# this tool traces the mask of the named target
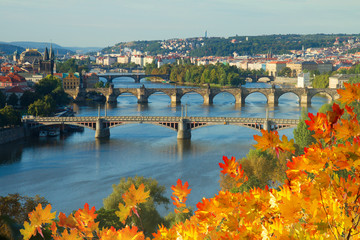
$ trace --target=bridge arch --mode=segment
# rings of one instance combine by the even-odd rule
[[[126,122],[119,124],[115,124],[111,126],[109,126],[109,128],[113,128],[125,125],[129,125],[142,124],[158,126],[162,127],[175,131],[177,131],[178,127],[177,122],[164,124],[153,122],[155,123],[147,123],[131,122]]]
[[[266,94],[267,93],[265,93],[261,91],[254,91],[252,92],[251,92],[245,95],[243,99],[244,99],[244,103],[245,101],[248,102],[249,100],[248,96],[249,98],[249,95],[251,100],[252,96],[253,98],[255,93],[255,96],[258,95],[263,95],[265,97],[265,101],[266,103],[268,102],[268,98]],[[247,98],[248,100],[246,101]],[[261,101],[263,101],[262,99]]]
[[[224,96],[229,97],[227,96],[232,96],[233,100],[233,102],[236,102],[236,98],[232,92],[226,90],[222,90],[222,91],[215,93],[212,97],[212,102],[214,102],[217,98],[217,100],[222,96],[220,95]]]
[[[301,97],[300,95],[299,97],[299,94],[293,91],[288,91],[290,92],[284,92],[278,95],[278,96],[277,100],[278,104],[284,104],[284,101],[281,101],[286,98],[291,98],[295,95],[297,98],[298,103],[300,103]]]
[[[196,95],[196,99],[199,95],[200,96],[202,97],[202,101],[204,102],[204,98],[205,99],[203,95],[200,93],[194,90],[190,90],[192,91],[188,91],[183,93],[179,96],[180,101],[183,102],[184,100],[183,96],[184,97],[186,95],[190,96],[189,95],[189,94],[191,95],[193,95],[191,94]]]
[[[148,93],[148,100],[151,96],[161,93],[167,95],[171,101],[171,93],[167,92],[166,89],[158,89],[155,91],[151,91],[153,92]]]
[[[130,78],[134,80],[135,83],[137,79],[135,78],[137,77],[127,76],[116,76],[114,77],[110,77],[112,83],[113,82],[114,84],[114,80],[120,81],[121,78]]]
[[[334,100],[334,97],[330,94],[324,90],[325,91],[321,91],[311,94],[308,95],[309,100],[308,100],[310,104],[312,101],[313,97],[318,96],[325,96],[328,102],[330,102]]]

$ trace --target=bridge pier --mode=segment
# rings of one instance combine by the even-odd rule
[[[278,105],[278,99],[276,95],[274,94],[276,93],[272,93],[268,95],[267,98],[267,104],[270,106],[274,106]]]
[[[240,106],[244,105],[245,101],[245,99],[243,99],[242,94],[238,94],[236,95],[235,96],[235,104]]]
[[[211,94],[206,94],[203,96],[204,102],[203,103],[204,105],[208,105],[213,104],[213,98],[209,95]]]
[[[180,100],[180,96],[179,98],[178,94],[173,94],[175,95],[171,95],[171,105],[175,105],[175,106],[181,102]]]
[[[302,106],[306,106],[306,108],[309,104],[310,105],[308,94],[304,94],[300,96],[300,105]]]
[[[106,102],[109,103],[116,103],[117,101],[117,96],[113,95],[107,95],[106,98]]]
[[[271,126],[270,121],[266,119],[264,122],[263,127],[264,130],[270,132],[271,128]]]
[[[104,123],[103,124],[103,119],[99,118],[98,118],[96,122],[95,137],[96,138],[108,138],[110,135],[110,130],[108,127],[107,129]]]
[[[178,130],[177,139],[191,139],[191,128],[188,127],[187,121],[182,119],[178,124]]]

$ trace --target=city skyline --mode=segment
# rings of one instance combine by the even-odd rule
[[[357,28],[358,10],[360,6],[360,2],[353,0],[345,0],[341,2],[333,0],[326,1],[322,0],[313,1],[305,0],[298,1],[292,0],[259,0],[250,2],[242,0],[201,0],[193,1],[187,0],[172,2],[163,0],[155,1],[140,1],[106,0],[102,1],[84,0],[72,1],[68,0],[58,1],[36,0],[31,1],[11,0],[0,0],[0,20],[3,34],[0,40],[5,42],[18,41],[53,42],[65,47],[102,47],[111,46],[119,42],[142,40],[161,40],[175,38],[202,37],[206,30],[208,37],[251,36],[255,35],[286,34],[342,33],[353,34],[359,33]]]

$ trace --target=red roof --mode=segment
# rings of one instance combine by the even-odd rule
[[[0,76],[0,81],[3,82],[8,82],[17,83],[26,82],[25,78],[21,76],[16,73],[10,73],[5,76]]]
[[[6,90],[7,93],[24,93],[25,91],[29,91],[34,92],[34,89],[31,88],[27,86],[15,86],[13,87],[12,87]]]

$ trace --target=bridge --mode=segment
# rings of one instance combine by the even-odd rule
[[[259,118],[224,117],[180,117],[158,116],[106,116],[104,117],[24,117],[22,121],[26,129],[36,129],[45,125],[57,125],[61,127],[65,125],[73,125],[80,126],[95,130],[95,137],[98,138],[110,137],[110,128],[111,128],[127,124],[136,124],[143,123],[157,125],[168,128],[177,132],[177,139],[191,139],[191,130],[212,125],[235,125],[250,128],[259,131],[262,129],[269,131],[289,128],[297,126],[300,120],[294,119],[281,119]]]
[[[107,79],[107,82],[112,83],[113,79],[123,77],[129,77],[134,79],[135,81],[135,83],[140,83],[140,80],[144,78],[151,77],[158,77],[167,80],[169,80],[170,76],[167,74],[154,74],[136,73],[105,73],[103,74],[98,74],[98,76]]]
[[[129,93],[133,95],[138,99],[138,103],[147,103],[150,96],[155,93],[162,92],[170,97],[171,104],[178,104],[181,102],[181,98],[186,94],[191,93],[199,93],[203,98],[203,104],[205,105],[212,104],[215,96],[223,92],[231,94],[235,99],[235,103],[238,104],[244,105],[247,97],[254,93],[262,93],[267,99],[268,106],[277,106],[279,99],[283,94],[292,93],[298,97],[300,105],[307,106],[311,104],[311,98],[317,94],[324,94],[330,101],[338,99],[339,97],[336,89],[322,88],[265,88],[246,88],[242,87],[236,88],[209,88],[211,87],[203,88],[146,88],[143,86],[139,88],[114,88],[112,85],[108,88],[85,88],[67,89],[64,91],[77,101],[85,101],[86,93],[91,92],[97,92],[106,97],[106,101],[110,103],[117,102],[117,97],[125,93]]]

